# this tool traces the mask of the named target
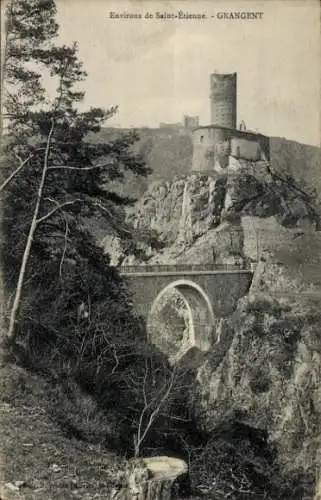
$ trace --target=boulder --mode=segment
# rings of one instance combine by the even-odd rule
[[[127,484],[123,489],[118,492],[114,492],[111,500],[171,500],[173,488],[178,477],[187,473],[188,469],[186,462],[180,459],[164,456],[144,458],[133,460],[127,474]]]

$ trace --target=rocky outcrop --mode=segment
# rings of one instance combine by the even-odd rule
[[[243,246],[245,233],[251,225],[252,217],[254,226],[258,226],[257,220],[267,221],[268,234],[277,233],[285,234],[284,228],[294,231],[305,230],[314,231],[318,222],[318,216],[316,210],[308,196],[290,178],[284,178],[276,172],[272,172],[269,166],[263,162],[251,163],[234,160],[233,165],[222,173],[209,176],[200,174],[177,177],[172,181],[159,181],[153,184],[128,214],[128,220],[139,231],[153,230],[163,248],[154,250],[149,246],[143,262],[168,264],[178,262],[196,263],[245,264],[249,261]],[[252,250],[250,261],[256,261],[262,252],[262,241],[266,240],[264,225],[256,233],[256,238],[261,240],[255,248],[256,256]],[[127,251],[126,263],[140,261],[129,256]]]
[[[186,306],[186,302],[182,295],[174,288],[162,297],[155,306],[149,317],[148,332],[149,330],[149,337],[153,344],[157,346],[170,360],[179,357],[179,353],[184,350],[184,346],[188,344],[189,340],[189,324],[190,318],[189,312]]]
[[[233,316],[227,320],[225,327],[231,333],[223,339],[224,348],[218,357],[218,352],[211,354],[198,372],[198,403],[196,410],[198,421],[206,432],[210,433],[227,420],[231,418],[250,426],[267,432],[269,444],[277,450],[277,462],[284,474],[301,475],[312,482],[318,462],[317,453],[321,443],[318,423],[321,417],[321,341],[319,334],[321,319],[318,305],[300,298],[279,300],[267,294],[255,294],[242,299]]]
[[[105,254],[110,255],[110,265],[115,266],[136,264],[134,263],[145,261],[153,256],[153,250],[151,246],[144,241],[140,241],[132,238],[125,240],[118,235],[111,232],[104,237],[100,243],[103,248]]]
[[[148,190],[139,201],[128,215],[128,219],[136,229],[149,228],[157,232],[161,241],[168,243],[173,243],[177,237],[179,228],[177,222],[182,217],[182,209],[185,186],[185,182],[184,178],[176,178],[173,183],[166,181],[159,181],[152,184]]]
[[[165,456],[138,459],[132,461],[127,473],[127,485],[121,490],[112,494],[111,500],[171,500],[173,488],[176,480],[179,476],[187,473],[187,464],[182,460]]]
[[[224,222],[214,229],[210,230],[197,239],[194,244],[186,248],[177,258],[177,263],[196,264],[230,264],[243,266],[245,263],[245,258],[243,250],[243,233],[239,225],[231,222]]]

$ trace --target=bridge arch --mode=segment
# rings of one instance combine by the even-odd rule
[[[195,346],[203,352],[208,351],[213,341],[213,333],[216,323],[212,305],[208,296],[202,287],[193,281],[188,279],[180,279],[172,282],[166,286],[161,290],[153,301],[148,315],[147,326],[150,335],[153,336],[153,321],[157,312],[158,307],[169,292],[176,290],[179,293],[183,300],[186,308],[188,324],[188,338],[184,340],[184,346],[182,347],[185,351]]]

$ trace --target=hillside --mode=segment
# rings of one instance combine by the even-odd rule
[[[293,141],[288,140],[284,138],[272,137],[270,141],[271,164],[276,170],[279,168],[290,174],[299,182],[303,181],[309,189],[314,189],[320,202],[321,200],[321,152],[320,148],[314,146],[303,144]]]
[[[143,156],[153,172],[147,181],[135,181],[132,177],[128,177],[128,192],[140,196],[151,182],[162,179],[170,181],[177,175],[188,174],[191,168],[192,154],[192,145],[191,134],[188,130],[171,128],[143,128],[137,129],[140,139],[137,145],[137,149]],[[319,147],[303,144],[280,137],[270,137],[270,145],[271,163],[273,167],[294,176],[299,182],[303,181],[310,189],[315,189],[321,198],[321,152]],[[107,141],[127,131],[126,129],[105,128],[96,136],[95,141]]]
[[[154,171],[147,181],[137,180],[128,174],[127,190],[125,186],[117,186],[118,189],[125,190],[126,194],[140,196],[146,189],[149,183],[155,180],[164,179],[169,180],[178,174],[184,174],[190,170],[192,155],[192,144],[189,132],[183,129],[182,131],[165,127],[156,129],[148,128],[137,129],[140,139],[137,143],[135,148],[144,158],[147,164]],[[89,141],[100,142],[108,142],[129,131],[128,129],[105,128],[98,134],[89,136]]]

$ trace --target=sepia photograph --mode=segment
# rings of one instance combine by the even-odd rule
[[[1,0],[0,299],[0,500],[321,500],[321,3],[314,0]]]

